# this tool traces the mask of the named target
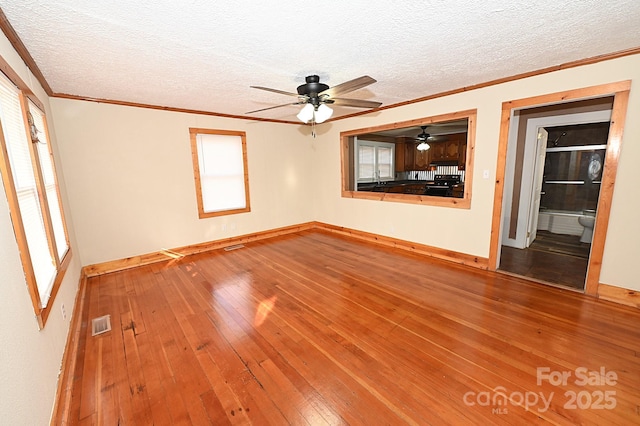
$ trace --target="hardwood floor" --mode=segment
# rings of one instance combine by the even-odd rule
[[[68,419],[57,418],[54,423],[122,425],[209,424],[364,424],[640,424],[640,332],[640,310],[605,302],[570,291],[533,284],[515,278],[383,248],[319,231],[307,231],[248,244],[242,249],[204,253],[89,279]],[[112,331],[91,338],[90,318],[111,314]],[[569,373],[565,384],[553,380]],[[591,382],[582,384],[583,368]],[[537,368],[546,369],[538,381]]]
[[[580,236],[555,234],[545,231],[538,231],[538,236],[529,248],[519,249],[506,246],[502,246],[499,269],[507,272],[553,284],[565,286],[580,290],[584,290],[590,248],[590,244],[579,242]]]

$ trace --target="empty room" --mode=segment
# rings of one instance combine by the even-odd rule
[[[141,1],[90,2],[1,0],[0,5],[0,371],[0,417],[5,425],[218,425],[635,424],[640,424],[640,284],[635,267],[640,258],[640,166],[640,30],[640,3],[630,0],[565,2],[451,1],[276,3]]]

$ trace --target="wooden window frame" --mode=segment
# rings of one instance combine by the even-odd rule
[[[341,194],[343,198],[361,199],[447,207],[466,209],[470,209],[471,203],[473,177],[477,110],[473,109],[433,116],[401,122],[396,122],[378,126],[345,131],[340,133],[341,145]],[[446,197],[410,194],[360,191],[349,190],[350,175],[353,171],[349,160],[350,156],[351,139],[355,136],[387,130],[426,125],[442,122],[458,120],[468,118],[464,193],[462,198]]]
[[[55,263],[55,272],[49,297],[44,307],[41,299],[35,275],[32,258],[30,253],[14,180],[5,140],[4,132],[0,130],[0,170],[7,199],[28,290],[39,328],[43,329],[50,314],[52,306],[72,257],[72,253],[61,196],[44,105],[37,98],[24,82],[10,69],[4,60],[0,58],[0,66],[5,75],[18,89],[24,127],[28,141],[32,141],[28,117],[29,113],[29,99],[42,113],[45,134],[48,142],[47,147],[50,158],[59,209],[62,221],[67,249],[63,256],[59,256],[56,246],[51,214],[47,200],[46,188],[42,174],[39,154],[33,143],[29,143],[29,149],[39,203],[43,217],[44,227],[51,256]]]
[[[215,129],[193,128],[189,128],[194,174],[199,219],[249,212],[251,211],[250,204],[248,167],[246,141],[246,133],[242,131],[236,131]],[[244,208],[224,210],[209,212],[205,212],[202,191],[197,142],[197,134],[236,136],[241,138],[244,174],[245,204]]]

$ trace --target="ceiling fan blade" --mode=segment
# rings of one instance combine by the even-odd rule
[[[294,93],[280,90],[276,89],[269,88],[260,86],[250,86],[250,88],[253,88],[267,91],[285,95],[292,96],[300,96],[296,93]]]
[[[294,105],[300,105],[306,103],[304,102],[293,102],[295,103],[290,103],[273,106],[256,110],[248,112],[245,114],[250,114],[263,111],[274,109],[287,106]]]
[[[376,82],[376,80],[369,76],[364,76],[345,82],[330,88],[320,93],[324,95],[328,95],[332,97],[347,93],[367,86]]]
[[[364,100],[357,99],[335,98],[331,98],[330,100],[334,101],[333,105],[362,108],[377,108],[383,104],[380,102]]]

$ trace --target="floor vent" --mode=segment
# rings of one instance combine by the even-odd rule
[[[92,336],[94,336],[105,333],[111,330],[110,315],[106,315],[104,316],[92,319]]]
[[[225,251],[229,251],[238,249],[246,247],[242,244],[238,244],[236,245],[228,246],[224,248]]]

